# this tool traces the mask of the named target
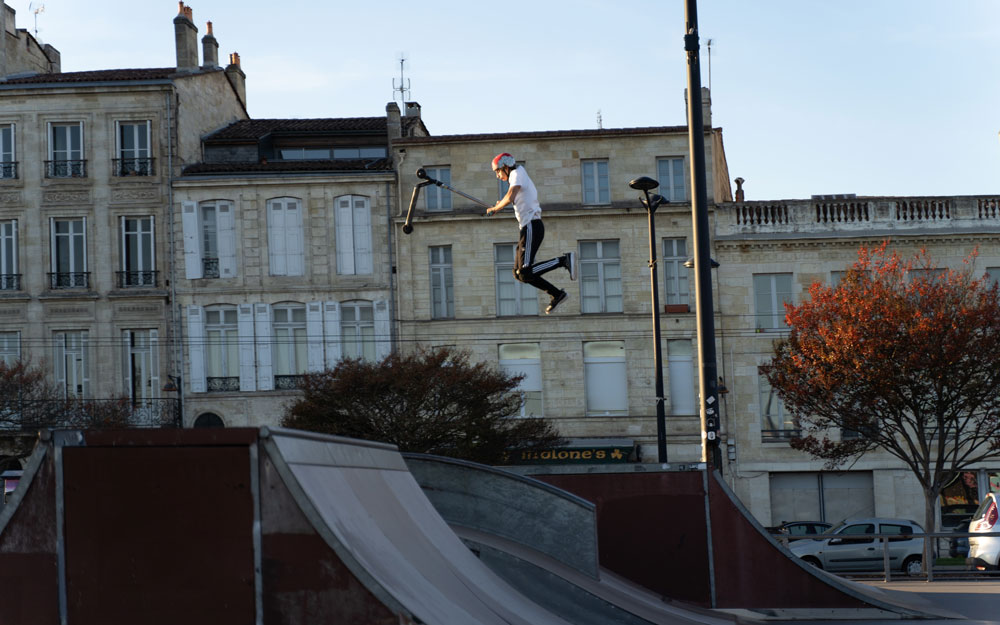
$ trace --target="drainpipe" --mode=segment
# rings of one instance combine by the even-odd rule
[[[174,200],[172,184],[174,180],[172,159],[173,155],[172,148],[174,133],[172,103],[174,92],[172,88],[166,95],[168,171],[167,177],[168,185],[168,250],[168,272],[170,283],[170,297],[174,330],[173,335],[174,339],[172,359],[173,363],[172,370],[177,372],[178,404],[180,415],[180,427],[184,428],[184,406],[185,392],[183,370],[183,336],[179,304],[177,300],[176,283],[176,265]]]
[[[389,278],[389,286],[390,296],[389,300],[390,328],[390,336],[391,348],[393,352],[398,353],[398,338],[395,300],[396,296],[395,289],[395,270],[393,242],[392,207],[393,205],[392,182],[387,182],[385,186],[386,204],[387,230],[386,238],[387,243]]]

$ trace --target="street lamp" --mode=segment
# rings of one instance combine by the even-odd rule
[[[654,365],[655,377],[658,463],[667,463],[664,402],[659,305],[658,299],[654,212],[662,204],[670,201],[658,194],[650,195],[649,191],[660,186],[657,180],[644,176],[629,182],[630,188],[642,191],[644,196],[639,199],[648,212],[651,284]]]

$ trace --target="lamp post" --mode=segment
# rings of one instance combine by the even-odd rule
[[[657,263],[655,240],[655,224],[654,215],[657,208],[664,203],[670,203],[663,196],[656,194],[651,196],[649,191],[660,186],[657,180],[643,176],[629,182],[630,188],[642,191],[644,195],[640,199],[648,214],[651,282],[652,316],[653,328],[653,344],[655,379],[658,463],[667,463],[664,400],[661,347],[660,316],[658,297]]]

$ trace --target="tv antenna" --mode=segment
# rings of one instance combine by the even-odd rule
[[[405,55],[401,53],[399,56],[400,74],[399,83],[397,87],[395,77],[393,80],[393,84],[394,98],[397,91],[399,94],[401,109],[405,111],[405,104],[410,92],[410,80],[404,77],[404,68],[406,60]]]
[[[37,27],[38,14],[44,12],[45,8],[45,5],[41,3],[31,2],[29,5],[29,11],[33,12],[34,16],[34,35],[37,40],[38,37],[38,25]]]
[[[711,92],[711,85],[712,81],[711,76],[711,65],[712,49],[713,39],[708,37],[707,42],[708,68],[708,88]]]

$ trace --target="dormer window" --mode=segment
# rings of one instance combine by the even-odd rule
[[[329,160],[331,157],[331,150],[327,148],[283,148],[279,150],[281,160]]]

